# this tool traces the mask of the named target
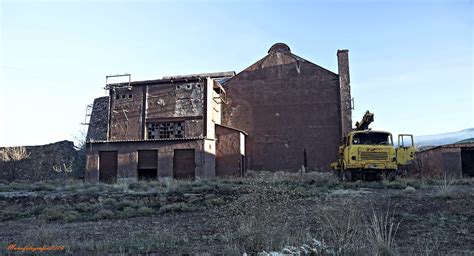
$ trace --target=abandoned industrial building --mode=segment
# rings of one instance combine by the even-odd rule
[[[421,177],[441,177],[446,176],[452,178],[461,178],[474,177],[474,143],[471,139],[466,141],[462,141],[452,144],[443,145],[430,148],[417,152],[415,160],[411,167],[412,169],[412,173]]]
[[[220,176],[241,176],[246,170],[295,171],[305,166],[307,170],[324,170],[335,159],[339,141],[351,128],[351,101],[348,56],[348,50],[338,50],[337,55],[339,75],[291,53],[290,48],[281,42],[271,47],[266,56],[239,73],[231,72],[212,73],[167,77],[160,79],[106,84],[109,96],[96,99],[93,105],[87,137],[87,159],[85,176],[87,180],[109,182],[126,179],[205,178]]]

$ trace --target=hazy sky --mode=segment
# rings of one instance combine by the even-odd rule
[[[235,70],[239,72],[265,55],[273,43],[283,42],[289,45],[293,53],[337,73],[336,50],[349,48],[352,94],[355,98],[354,122],[368,109],[375,113],[374,129],[383,129],[396,133],[431,134],[449,132],[474,127],[473,84],[473,1],[467,1],[218,1],[1,1],[0,146],[43,144],[65,139],[72,140],[78,135],[85,116],[85,107],[96,98],[104,95],[105,75],[130,72],[133,80],[154,79],[167,75]]]

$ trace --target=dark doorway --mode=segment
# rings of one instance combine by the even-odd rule
[[[158,176],[158,151],[156,150],[142,150],[138,151],[138,179],[141,180],[156,180]]]
[[[474,177],[474,149],[462,149],[461,151],[462,171],[463,177]]]
[[[117,178],[117,151],[102,151],[100,152],[99,153],[99,181],[102,182],[108,183],[112,183],[116,182]]]
[[[173,168],[174,178],[177,179],[194,179],[195,177],[195,150],[193,149],[175,149],[174,151]]]

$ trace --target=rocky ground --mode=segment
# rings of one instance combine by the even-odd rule
[[[245,252],[249,253],[281,251],[286,247],[296,251],[310,250],[327,255],[474,255],[474,180],[415,180],[403,179],[392,182],[367,182],[341,183],[331,176],[324,174],[270,174],[266,173],[244,178],[196,181],[150,182],[110,185],[75,182],[23,184],[16,183],[0,185],[0,237],[2,254],[8,253],[8,246],[15,243],[17,247],[65,246],[63,251],[48,251],[49,254],[69,254],[90,255],[139,253],[160,255],[179,254],[202,254],[241,255]]]

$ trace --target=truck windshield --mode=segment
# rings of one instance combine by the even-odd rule
[[[392,145],[391,137],[390,134],[386,133],[374,132],[369,132],[367,133],[355,133],[353,136],[352,140],[352,144],[373,145]]]

